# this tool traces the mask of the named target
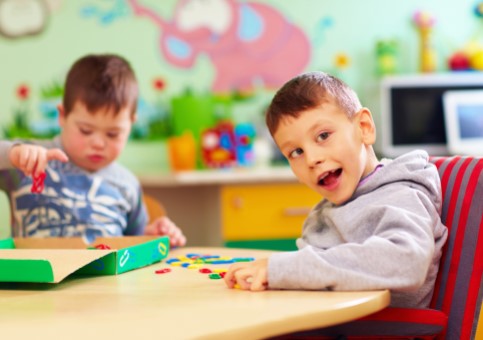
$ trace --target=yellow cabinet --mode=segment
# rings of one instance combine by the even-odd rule
[[[279,183],[273,184],[226,185],[221,188],[222,233],[226,244],[230,246],[239,246],[245,244],[250,247],[249,242],[253,242],[253,247],[257,247],[257,241],[292,240],[300,236],[303,223],[308,213],[315,204],[322,199],[319,195],[300,183]],[[277,246],[263,247],[277,249]]]

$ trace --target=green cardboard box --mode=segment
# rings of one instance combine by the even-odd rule
[[[112,249],[89,249],[81,238],[11,238],[0,240],[0,282],[37,282],[58,283],[71,274],[80,275],[115,275],[158,262],[168,256],[169,250],[169,238],[165,236],[124,236],[126,237],[103,238],[97,238],[94,245],[102,244],[107,245]]]

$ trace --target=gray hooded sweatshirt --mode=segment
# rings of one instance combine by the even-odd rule
[[[440,217],[442,202],[440,179],[436,167],[428,161],[428,153],[417,150],[392,160],[383,160],[384,166],[361,183],[350,200],[342,205],[337,206],[324,199],[315,206],[304,223],[302,237],[297,240],[298,251],[277,253],[269,257],[268,268],[268,281],[270,289],[295,289],[343,291],[389,289],[391,293],[391,307],[423,308],[429,306],[439,265],[442,248],[447,238],[447,229],[442,223]]]

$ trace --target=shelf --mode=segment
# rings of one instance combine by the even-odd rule
[[[176,186],[210,185],[233,184],[241,184],[245,183],[249,184],[279,182],[298,182],[291,169],[285,166],[278,167],[241,168],[235,168],[216,170],[183,171],[174,173],[151,173],[137,174],[140,181],[143,186],[157,187]]]

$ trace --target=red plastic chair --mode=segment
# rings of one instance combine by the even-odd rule
[[[477,326],[481,309],[483,291],[483,158],[453,156],[455,157],[432,157],[431,161],[437,166],[441,178],[443,197],[442,219],[449,232],[448,240],[443,250],[443,254],[430,308],[424,309],[387,308],[379,312],[355,321],[331,327],[292,334],[275,338],[280,339],[372,339],[438,339],[457,340],[476,339]],[[480,338],[483,331],[479,331]]]

